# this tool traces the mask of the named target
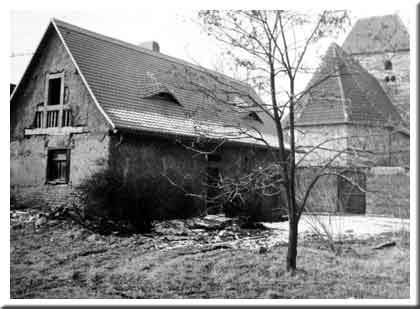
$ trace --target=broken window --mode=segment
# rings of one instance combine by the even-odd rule
[[[70,107],[67,106],[63,96],[63,89],[64,72],[59,73],[49,74],[46,79],[46,85],[45,100],[46,104],[42,103],[37,105],[37,109],[35,114],[34,125],[35,128],[46,128],[63,127],[72,126],[72,115]],[[66,96],[68,97],[68,92]]]
[[[69,177],[69,163],[70,149],[55,149],[48,151],[47,172],[47,183],[68,183]]]
[[[50,77],[48,80],[48,97],[47,104],[50,105],[57,105],[61,104],[61,94],[62,78],[60,77]]]

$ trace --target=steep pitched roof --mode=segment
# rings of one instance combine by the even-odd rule
[[[296,110],[296,125],[309,125],[342,123],[375,124],[381,124],[388,123],[397,125],[403,123],[395,107],[391,102],[376,79],[370,74],[355,60],[340,48],[337,44],[333,43],[329,47],[320,65],[306,88],[305,94],[298,103]]]
[[[275,146],[276,138],[263,124],[250,118],[244,113],[240,113],[234,103],[236,97],[240,97],[241,102],[252,106],[254,101],[261,103],[260,99],[249,86],[226,76],[169,56],[87,30],[53,18],[49,27],[53,26],[73,61],[92,97],[112,128],[185,136],[203,136],[211,138],[225,138],[236,139],[241,142],[256,143],[253,139],[240,134],[245,128],[249,134],[254,126],[261,131],[269,142]],[[230,101],[232,105],[223,104],[221,98]]]
[[[409,50],[410,46],[409,41],[409,33],[398,15],[387,15],[383,16],[379,16],[359,19],[355,24],[345,40],[342,47],[349,54],[371,53],[384,52],[391,52],[405,50]]]

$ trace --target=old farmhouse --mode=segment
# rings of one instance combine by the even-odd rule
[[[211,178],[229,177],[233,179],[272,161],[271,147],[275,145],[275,136],[264,116],[253,110],[245,107],[260,99],[250,87],[225,76],[162,54],[157,43],[153,42],[138,46],[111,38],[53,19],[50,23],[23,76],[11,97],[11,194],[15,201],[43,207],[50,207],[68,202],[79,184],[100,170],[111,169],[124,180],[136,179],[139,183],[155,187],[168,186],[168,179],[186,191],[202,196],[215,194],[207,185]],[[172,195],[167,192],[160,194],[162,208],[154,209],[156,217],[183,216],[205,212],[209,205],[201,199],[193,199],[191,209],[186,209],[185,192],[178,191]],[[281,202],[272,198],[261,201],[262,215],[270,220]],[[268,144],[257,141],[252,132],[265,139]]]

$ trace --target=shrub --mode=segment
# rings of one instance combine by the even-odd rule
[[[121,175],[110,169],[106,169],[96,173],[86,180],[78,187],[82,202],[85,207],[85,213],[87,217],[94,218],[106,218],[129,221],[140,232],[148,232],[151,228],[151,222],[156,219],[181,218],[190,216],[195,212],[194,201],[183,192],[169,183],[165,177],[149,176],[130,177],[125,180]]]

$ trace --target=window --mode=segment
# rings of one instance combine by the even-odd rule
[[[390,60],[386,60],[384,63],[384,69],[387,70],[392,70],[392,62]]]
[[[50,183],[57,184],[64,183],[68,183],[69,177],[69,167],[70,163],[69,161],[70,153],[70,149],[55,149],[48,151],[47,172],[47,182]]]
[[[182,105],[181,104],[179,101],[172,93],[168,92],[159,92],[152,95],[146,97],[144,98],[150,99],[154,99],[177,103],[178,105]]]
[[[396,79],[395,75],[390,76],[392,77],[386,76],[385,78],[385,82],[391,82],[389,81],[394,82],[396,81]]]
[[[48,97],[47,104],[50,105],[60,105],[61,103],[61,94],[62,80],[61,76],[59,77],[49,77],[48,80]]]
[[[256,112],[253,111],[251,112],[246,116],[250,119],[254,121],[261,122],[259,123],[263,124],[263,122]]]
[[[66,99],[64,96],[64,92],[69,89],[64,87],[64,72],[46,75],[45,102],[38,104],[35,115],[34,124],[34,128],[46,128],[65,127],[72,126],[72,117],[71,108],[66,104]]]

